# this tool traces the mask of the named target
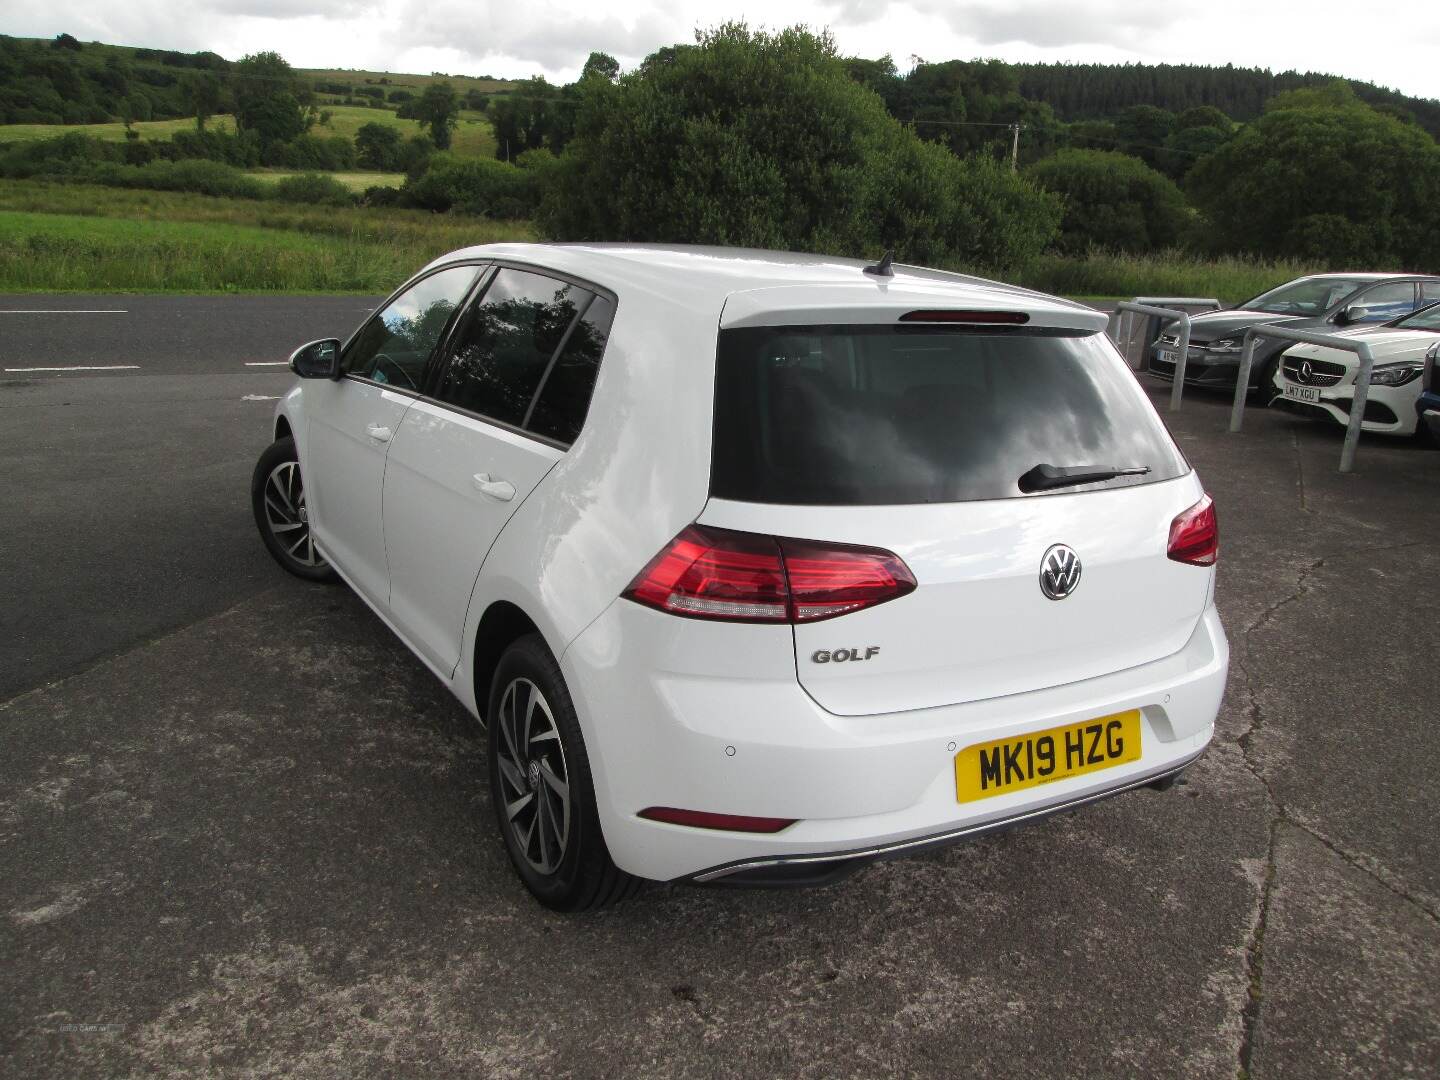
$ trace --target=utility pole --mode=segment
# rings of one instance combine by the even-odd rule
[[[1018,148],[1021,126],[1018,122],[1011,125],[1013,135],[1011,160],[1012,172],[1018,171]]]

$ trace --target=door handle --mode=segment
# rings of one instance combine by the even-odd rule
[[[393,435],[391,427],[374,424],[370,424],[366,426],[366,431],[370,438],[374,439],[380,442],[386,442],[390,441]]]
[[[493,478],[487,473],[478,473],[473,475],[472,480],[477,490],[483,494],[503,502],[511,501],[516,493],[513,485],[507,481]]]

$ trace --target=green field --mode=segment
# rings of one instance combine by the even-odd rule
[[[24,124],[0,125],[0,143],[55,137],[64,134],[78,133],[109,141],[124,141],[126,129],[121,122],[103,124],[64,125]],[[136,122],[132,125],[142,138],[166,139],[178,131],[194,129],[194,118]],[[208,125],[218,130],[234,131],[233,120],[230,116],[217,116],[208,121]]]
[[[369,172],[357,172],[338,172],[325,174],[356,192],[362,192],[373,186],[398,188],[405,182],[405,173]],[[250,170],[247,174],[263,182],[273,183],[285,178],[306,174],[302,170],[263,169]]]
[[[267,292],[387,292],[430,259],[464,245],[534,238],[528,224],[432,214],[418,211],[326,208],[195,195],[18,181],[0,185],[0,291]]]
[[[407,136],[424,133],[424,129],[416,121],[399,119],[391,110],[351,106],[326,105],[323,109],[331,114],[328,124],[316,124],[310,132],[318,136],[340,135],[352,139],[362,125],[373,122],[396,128]],[[72,125],[46,125],[34,124],[0,125],[0,143],[52,137],[72,133],[80,133],[108,141],[123,141],[126,137],[124,124],[117,122],[106,124]],[[478,156],[493,156],[495,148],[493,129],[484,114],[467,110],[461,112],[458,128],[454,131],[452,149],[459,154]],[[143,138],[167,139],[177,131],[194,129],[194,118],[136,123],[132,126]],[[212,117],[208,125],[218,130],[234,131],[233,118],[227,115]]]
[[[313,82],[328,82],[349,83],[358,88],[365,86],[377,86],[388,93],[393,90],[402,89],[414,92],[421,91],[432,82],[445,81],[450,83],[463,95],[475,89],[483,93],[499,93],[515,88],[515,81],[489,79],[460,75],[398,73],[340,69],[297,69],[297,74]],[[383,84],[379,83],[382,78],[388,81]]]
[[[391,110],[351,106],[325,105],[324,109],[332,114],[329,124],[312,127],[312,133],[318,135],[340,135],[352,138],[363,124],[374,122],[397,128],[407,136],[425,133],[423,127],[417,121],[400,119]],[[495,148],[493,129],[487,118],[481,113],[466,110],[461,113],[458,126],[453,135],[452,150],[460,154],[476,156],[493,156]]]

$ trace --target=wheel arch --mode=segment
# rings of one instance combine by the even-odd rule
[[[275,442],[285,438],[293,438],[293,431],[288,417],[284,413],[280,413],[275,417],[273,436]]]
[[[477,624],[472,661],[473,690],[477,715],[485,722],[489,701],[490,685],[495,671],[506,649],[517,640],[532,633],[545,637],[533,619],[518,605],[508,600],[498,599],[490,603]],[[547,640],[546,646],[553,648]]]

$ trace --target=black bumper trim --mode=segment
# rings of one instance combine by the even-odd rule
[[[984,835],[1000,832],[1144,787],[1167,788],[1206,752],[1202,749],[1179,763],[1132,779],[1118,786],[1003,818],[878,846],[850,851],[787,855],[739,860],[678,878],[676,882],[741,887],[806,887],[832,883],[873,862],[935,850]]]

